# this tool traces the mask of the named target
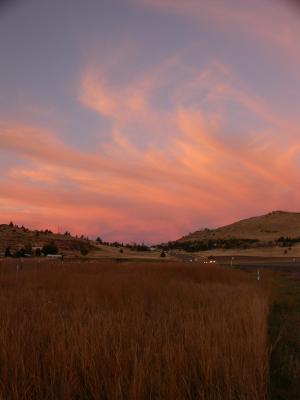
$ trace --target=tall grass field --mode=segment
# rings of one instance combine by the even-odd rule
[[[146,399],[169,400],[197,399],[206,400],[262,400],[267,398],[268,380],[268,339],[267,335],[268,299],[264,292],[254,280],[244,273],[210,265],[177,263],[136,263],[120,264],[109,262],[79,264],[68,262],[61,264],[57,262],[39,264],[35,261],[27,261],[23,269],[17,272],[14,263],[2,261],[0,268],[0,399],[7,400],[89,400],[142,400]]]

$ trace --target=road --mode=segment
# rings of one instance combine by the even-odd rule
[[[175,257],[181,261],[186,262],[198,262],[203,260],[203,257],[199,257],[198,255],[188,254],[184,253],[186,254],[172,252],[172,253],[169,254]]]
[[[300,258],[280,258],[246,257],[234,257],[232,260],[232,257],[216,257],[218,263],[230,267],[232,266],[236,268],[247,269],[268,269],[286,272],[300,272]]]

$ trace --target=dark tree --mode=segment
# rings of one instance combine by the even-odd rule
[[[40,248],[37,248],[35,251],[35,255],[38,257],[40,257],[42,254],[42,252]]]
[[[9,247],[7,247],[5,251],[5,257],[11,257],[12,255]]]
[[[54,241],[51,241],[51,242],[43,246],[42,251],[45,255],[54,255],[58,254],[58,248]]]
[[[26,254],[30,254],[31,256],[32,252],[32,247],[31,243],[29,243],[25,245],[24,249]]]
[[[26,252],[25,254],[25,250],[26,249],[22,248],[20,249],[15,253],[15,257],[16,257],[20,258],[25,256]]]
[[[82,256],[86,256],[87,255],[89,251],[88,250],[85,246],[82,246],[80,250],[80,252]]]

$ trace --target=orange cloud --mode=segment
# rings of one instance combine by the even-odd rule
[[[100,142],[94,151],[84,151],[66,144],[55,133],[16,122],[1,122],[0,127],[0,154],[11,154],[11,162],[4,168],[0,182],[0,218],[41,227],[48,225],[54,229],[59,225],[76,233],[85,232],[96,235],[103,234],[105,239],[161,241],[175,238],[189,231],[205,226],[230,222],[236,218],[280,208],[297,209],[300,198],[298,184],[300,176],[299,161],[300,149],[297,126],[293,122],[279,115],[259,97],[255,96],[224,66],[216,62],[200,70],[186,65],[178,55],[124,85],[112,84],[108,71],[93,67],[83,71],[79,89],[79,98],[82,104],[110,121],[112,128],[110,141]],[[225,106],[230,102],[234,102],[256,121],[263,121],[263,128],[244,127],[237,136],[226,133],[225,127],[228,117]],[[150,100],[159,98],[164,94],[165,104],[160,108]],[[164,90],[167,82],[174,89]],[[181,76],[174,86],[174,77]]]
[[[52,220],[63,221],[67,229],[74,229],[78,233],[78,226],[88,226],[87,231],[93,233],[105,230],[109,235],[125,240],[136,231],[146,240],[164,239],[171,238],[199,226],[197,216],[216,216],[212,220],[227,221],[235,217],[237,204],[248,212],[257,207],[256,202],[262,200],[266,210],[285,201],[285,195],[292,194],[288,205],[296,206],[300,196],[296,182],[300,180],[295,158],[299,147],[289,143],[284,149],[280,144],[270,145],[261,149],[244,147],[235,149],[223,143],[217,136],[217,132],[211,131],[211,126],[195,111],[181,109],[174,115],[178,133],[164,152],[160,149],[132,150],[130,146],[124,146],[120,136],[115,143],[115,155],[100,162],[95,154],[87,154],[67,148],[61,143],[57,142],[57,149],[47,133],[40,132],[39,141],[41,148],[48,147],[46,158],[42,157],[35,143],[35,152],[26,144],[22,150],[17,140],[19,133],[10,129],[10,142],[6,139],[6,149],[31,163],[25,168],[14,166],[0,183],[0,200],[5,204],[9,202],[11,209],[1,214],[3,218],[14,213],[23,223],[29,215],[41,215],[42,220],[57,226]],[[118,147],[127,153],[130,160],[130,167],[116,157]],[[0,143],[3,137],[0,131]],[[284,161],[280,155],[284,153]]]

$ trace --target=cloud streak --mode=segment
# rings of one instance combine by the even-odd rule
[[[299,62],[298,40],[300,32],[298,21],[295,17],[293,8],[288,6],[288,2],[280,1],[268,2],[255,0],[250,2],[246,1],[242,2],[235,0],[231,1],[225,0],[204,1],[192,0],[180,1],[182,0],[132,0],[135,4],[157,9],[164,12],[177,14],[190,19],[197,23],[213,25],[215,29],[225,32],[225,34],[245,34],[245,39],[253,37],[260,42],[278,49],[282,52],[288,54]]]
[[[114,49],[111,61],[100,62],[102,53],[92,56],[81,65],[73,102],[82,117],[99,121],[104,125],[96,132],[87,123],[85,128],[87,136],[92,129],[96,144],[93,150],[84,150],[72,142],[72,131],[67,139],[59,129],[46,128],[41,124],[2,117],[0,124],[0,158],[2,169],[0,181],[0,219],[41,227],[56,229],[57,225],[78,234],[100,235],[109,240],[157,242],[176,238],[192,230],[229,223],[236,219],[276,209],[298,209],[300,198],[299,184],[300,176],[299,116],[280,108],[281,94],[291,109],[294,102],[288,98],[289,87],[276,98],[262,94],[271,92],[260,90],[259,83],[250,85],[230,63],[219,45],[214,45],[218,50],[207,55],[198,43],[196,34],[186,47],[136,67],[126,54],[127,49]],[[289,70],[300,65],[297,38],[300,34],[299,28],[287,9],[278,2],[271,13],[268,2],[247,2],[229,1],[131,0],[130,4],[145,10],[153,10],[193,21],[194,27],[209,30],[213,26],[213,34],[225,36],[224,44],[255,42],[254,51],[263,48],[265,57],[270,53],[281,56],[276,71],[288,77],[282,86],[299,82],[280,65],[286,64]],[[124,72],[132,69],[136,72],[126,78]],[[255,80],[254,72],[250,71],[251,79]]]
[[[146,78],[142,76],[132,84],[132,91],[139,94],[142,113],[133,112],[130,98],[124,97],[124,88],[111,85],[110,91],[101,84],[86,85],[86,80],[91,80],[89,68],[80,85],[82,104],[111,121],[113,133],[111,142],[100,143],[95,152],[85,152],[67,145],[53,133],[19,124],[3,123],[0,129],[0,152],[9,153],[21,163],[6,169],[0,182],[0,198],[2,202],[9,201],[17,211],[16,215],[22,222],[28,219],[28,209],[36,215],[41,215],[45,225],[62,220],[67,228],[77,232],[82,225],[92,234],[103,233],[106,239],[159,241],[173,238],[206,224],[212,225],[228,222],[237,217],[281,207],[296,208],[300,198],[298,184],[300,176],[299,163],[300,145],[294,134],[297,128],[291,127],[289,133],[282,137],[283,128],[289,126],[248,93],[240,94],[239,89],[229,85],[227,73],[222,75],[220,67],[213,75],[214,68],[208,68],[210,75],[209,96],[203,96],[204,102],[192,107],[186,103],[185,91],[187,87],[192,98],[200,89],[207,95],[207,87],[197,77],[206,76],[205,71],[195,71],[196,75],[182,81],[182,98],[171,91],[163,111],[155,108],[148,102],[149,96],[159,96],[162,81],[177,68],[185,69],[181,63],[164,68],[155,76],[150,85],[141,85]],[[246,127],[237,140],[227,140],[222,134],[226,113],[215,118],[216,114],[202,111],[208,100],[214,104],[235,101],[253,118],[264,122],[269,127],[264,131],[255,131]],[[165,137],[166,144],[162,147],[156,140],[155,135],[145,140],[143,146],[138,146],[129,134],[138,120],[140,128],[158,125],[169,127]],[[2,212],[0,217],[5,218],[8,212]],[[176,91],[181,92],[177,84]]]

